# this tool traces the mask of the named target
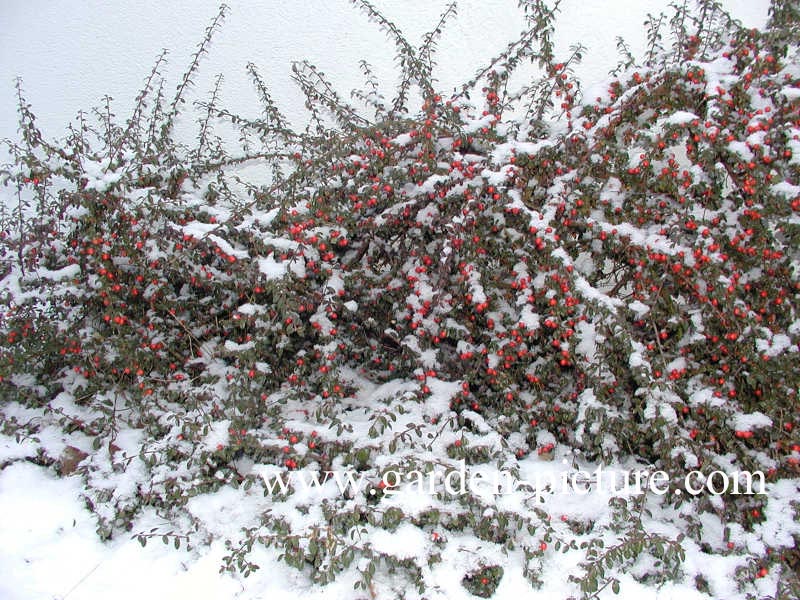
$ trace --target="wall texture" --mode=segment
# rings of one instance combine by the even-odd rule
[[[0,138],[16,137],[14,77],[22,76],[25,92],[47,137],[59,137],[79,110],[98,105],[105,93],[113,97],[115,112],[123,121],[132,110],[132,103],[161,48],[169,48],[169,63],[164,70],[171,92],[218,7],[216,0],[4,0],[0,9]],[[257,115],[259,108],[244,69],[248,61],[254,62],[271,86],[277,100],[291,119],[303,122],[302,99],[290,81],[290,62],[307,58],[328,74],[344,95],[362,84],[357,61],[367,58],[390,92],[396,78],[393,43],[347,0],[228,0],[231,12],[203,64],[195,90],[196,97],[206,98],[216,73],[225,73],[222,95],[225,105],[246,114]],[[558,51],[563,54],[577,40],[589,48],[578,71],[586,88],[604,79],[617,60],[615,37],[622,34],[635,50],[644,47],[643,22],[648,12],[667,10],[667,0],[564,0],[558,23]],[[444,91],[463,81],[521,31],[524,22],[515,0],[460,0],[458,17],[448,25],[440,43],[438,77]],[[443,0],[372,0],[414,41],[435,24],[447,2]],[[722,0],[748,27],[765,22],[769,0]],[[182,123],[188,136],[190,123]]]

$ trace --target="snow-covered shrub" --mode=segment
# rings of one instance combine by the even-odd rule
[[[187,89],[224,8],[169,103],[155,65],[131,118],[121,127],[106,106],[95,126],[83,121],[61,144],[44,141],[20,92],[21,141],[11,146],[16,162],[4,173],[20,204],[4,221],[2,393],[7,420],[42,414],[97,450],[82,467],[89,505],[97,512],[104,536],[132,526],[138,513],[151,509],[167,515],[182,528],[170,541],[204,530],[189,508],[192,497],[227,486],[262,487],[274,503],[308,516],[300,520],[267,509],[231,544],[225,568],[248,573],[259,566],[248,558],[256,542],[278,548],[284,560],[325,583],[344,571],[358,571],[357,585],[371,591],[377,565],[403,569],[423,594],[454,537],[470,532],[484,544],[518,554],[531,583],[537,582],[548,546],[585,552],[584,575],[574,580],[587,597],[619,580],[603,576],[603,567],[630,566],[648,552],[656,566],[640,568],[639,580],[680,576],[679,542],[643,527],[641,515],[620,521],[618,544],[606,552],[593,526],[582,521],[555,529],[547,512],[525,506],[499,511],[478,495],[435,496],[422,508],[393,503],[384,475],[393,470],[494,466],[519,472],[528,463],[571,454],[593,464],[631,462],[667,472],[669,492],[660,502],[716,515],[726,538],[715,539],[685,510],[677,530],[710,551],[729,552],[730,531],[763,532],[769,499],[751,495],[695,493],[684,485],[687,471],[763,471],[770,483],[797,478],[800,317],[797,313],[800,192],[800,72],[796,43],[797,15],[790,3],[775,2],[767,31],[744,30],[710,0],[650,24],[648,52],[641,62],[626,52],[608,87],[583,96],[571,71],[583,48],[557,60],[551,40],[555,12],[537,0],[521,2],[531,28],[455,93],[436,90],[433,59],[437,38],[454,5],[417,49],[366,0],[356,2],[394,40],[403,74],[395,98],[385,98],[364,62],[368,90],[352,94],[365,108],[349,104],[311,63],[296,63],[293,77],[306,95],[311,120],[296,132],[276,107],[254,64],[247,66],[265,108],[260,118],[231,115],[211,95],[194,149],[182,147],[170,135]],[[359,496],[302,495],[295,484],[275,494],[262,476],[328,472],[353,467],[371,483]],[[504,572],[493,554],[460,574],[473,595],[492,594]],[[230,155],[211,129],[216,122],[241,131],[242,154]],[[242,181],[234,169],[245,162],[262,164],[272,182],[258,186]],[[426,536],[417,554],[394,553],[384,536],[399,529],[403,540]],[[777,558],[765,551],[741,573],[743,583]],[[533,64],[539,76],[518,90],[516,69]],[[796,528],[771,542],[778,556],[791,545]]]

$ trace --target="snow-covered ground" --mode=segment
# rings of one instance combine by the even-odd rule
[[[241,528],[254,524],[265,509],[285,510],[255,487],[249,489],[228,487],[191,499],[189,510],[213,540],[194,549],[174,548],[172,542],[164,545],[158,535],[142,548],[134,537],[120,535],[103,544],[97,537],[94,520],[82,503],[83,480],[77,476],[58,478],[50,470],[22,460],[0,470],[0,595],[3,600],[79,600],[163,598],[190,598],[195,600],[328,599],[369,598],[352,590],[356,580],[349,571],[326,586],[311,585],[308,576],[278,560],[279,550],[255,546],[248,559],[261,567],[247,578],[219,572],[227,551],[221,539],[239,539]],[[561,554],[552,541],[570,537],[570,528],[576,523],[590,523],[606,529],[618,516],[608,507],[611,497],[633,499],[621,483],[619,465],[603,471],[601,485],[584,488],[580,478],[597,473],[595,464],[576,472],[573,461],[561,452],[552,461],[533,454],[519,464],[525,482],[559,482],[564,473],[581,475],[563,486],[556,483],[533,497],[515,490],[491,499],[497,510],[540,509],[555,518],[546,526],[553,538],[535,560],[541,567],[539,590],[534,590],[522,574],[522,557],[518,549],[507,554],[469,534],[451,533],[440,566],[433,568],[427,598],[466,600],[475,598],[461,586],[462,573],[474,567],[478,554],[506,566],[506,572],[493,597],[502,600],[509,598],[567,598],[575,591],[567,575],[581,572],[576,553]],[[709,600],[695,588],[696,576],[707,582],[714,598],[741,598],[733,572],[748,560],[737,552],[728,556],[710,555],[694,542],[684,541],[683,579],[650,586],[635,580],[638,570],[651,568],[650,559],[637,562],[619,578],[623,600]],[[766,486],[765,522],[748,532],[737,526],[730,533],[730,548],[763,553],[764,543],[791,544],[791,535],[800,535],[800,526],[780,516],[791,514],[798,487],[787,480]],[[402,524],[394,531],[371,529],[373,548],[399,556],[425,556],[425,548],[435,543],[412,524]],[[680,531],[679,521],[687,516],[685,509],[674,509],[656,493],[645,491],[650,516],[639,515],[646,530],[674,539]],[[294,503],[314,507],[305,517],[293,510],[292,520],[313,523],[320,501],[335,490],[332,481],[326,487],[306,489]],[[419,485],[400,489],[390,503],[412,513],[432,500]],[[379,574],[376,578],[377,597],[399,597],[408,581]],[[0,435],[0,460],[28,453],[36,446]],[[723,544],[722,529],[714,517],[702,518],[704,537],[716,545]],[[170,526],[150,513],[136,520],[136,533]],[[470,477],[481,470],[486,478],[475,490],[491,488],[491,473],[480,465],[469,468]],[[764,595],[775,589],[772,575],[753,583]],[[446,402],[445,387],[427,403]],[[368,436],[357,428],[354,435]]]

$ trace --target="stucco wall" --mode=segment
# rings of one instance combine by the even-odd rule
[[[123,120],[129,115],[133,100],[162,46],[170,49],[170,62],[165,72],[172,90],[218,6],[218,0],[1,0],[0,23],[0,138],[16,136],[14,76],[22,76],[25,92],[47,136],[60,136],[77,111],[97,105],[104,94],[112,95],[116,114]],[[303,120],[302,99],[290,81],[290,61],[308,59],[325,71],[345,95],[362,84],[357,62],[363,57],[371,63],[390,93],[396,76],[393,65],[394,45],[347,0],[229,0],[230,14],[218,35],[197,79],[196,94],[205,97],[217,72],[224,72],[223,100],[228,107],[253,115],[258,113],[257,102],[243,67],[252,60],[271,85],[276,99],[292,120]],[[559,20],[558,46],[561,54],[576,40],[589,48],[578,71],[586,87],[604,79],[617,60],[615,37],[622,34],[635,50],[644,46],[643,21],[647,13],[665,10],[669,2],[662,0],[565,0]],[[515,0],[460,0],[458,17],[448,25],[440,44],[438,76],[443,90],[448,90],[474,72],[522,29],[523,20]],[[373,0],[414,42],[435,23],[446,2],[442,0]],[[724,0],[735,15],[750,27],[765,22],[768,0]]]

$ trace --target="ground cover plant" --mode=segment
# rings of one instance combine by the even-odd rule
[[[24,449],[13,460],[29,460],[85,481],[84,497],[102,539],[131,535],[145,545],[152,537],[197,554],[213,539],[226,536],[228,553],[219,569],[245,578],[271,560],[283,560],[320,586],[344,580],[363,597],[500,596],[519,586],[580,598],[681,584],[714,598],[794,598],[800,594],[798,538],[800,287],[800,16],[793,2],[773,0],[765,30],[744,29],[713,0],[677,4],[648,22],[648,49],[635,58],[620,39],[620,63],[604,89],[583,93],[572,71],[584,48],[556,57],[553,40],[556,6],[537,0],[519,1],[530,28],[458,90],[437,89],[435,55],[438,37],[458,8],[452,3],[420,44],[413,44],[367,0],[354,2],[396,45],[400,82],[388,96],[364,61],[365,86],[346,99],[318,68],[305,61],[293,65],[293,78],[306,96],[309,122],[296,128],[283,116],[254,63],[246,66],[264,107],[261,116],[234,115],[218,102],[219,86],[194,106],[200,114],[195,145],[178,142],[173,129],[185,113],[194,77],[228,9],[222,6],[174,93],[160,75],[163,54],[152,68],[129,119],[118,121],[110,103],[80,116],[61,141],[44,139],[19,82],[20,139],[8,143],[13,160],[0,174],[18,201],[2,217],[0,387],[2,430]],[[639,493],[586,477],[600,466],[610,471],[663,471],[665,479]],[[236,535],[206,515],[238,503]],[[504,473],[504,488],[460,487],[460,482]],[[240,167],[259,167],[266,182],[249,182]],[[218,131],[236,130],[240,147],[228,148]],[[758,480],[763,473],[764,494],[742,493]],[[155,517],[165,526],[141,528]],[[552,485],[529,485],[547,475]]]

